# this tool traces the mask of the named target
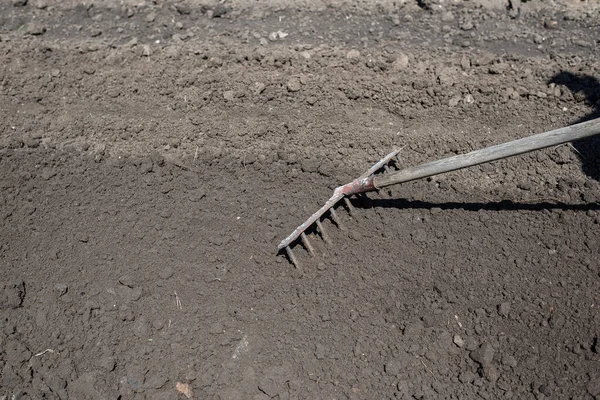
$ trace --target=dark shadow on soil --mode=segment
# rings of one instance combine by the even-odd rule
[[[571,92],[576,100],[586,101],[590,106],[594,107],[593,112],[577,121],[573,121],[574,124],[600,118],[600,82],[596,77],[571,73],[563,71],[554,76],[548,83],[552,83],[567,87]],[[573,143],[574,146],[582,163],[582,169],[585,174],[600,182],[600,136],[596,136],[591,138],[581,140]]]
[[[497,202],[442,202],[438,203],[418,200],[398,199],[363,199],[351,203],[358,208],[374,208],[372,207],[387,208],[416,209],[429,209],[438,208],[443,210],[488,211],[510,211],[521,210],[532,211],[555,210],[564,210],[581,211],[600,210],[600,203],[572,204],[560,203],[556,203],[545,201],[533,203],[515,202],[508,200]]]

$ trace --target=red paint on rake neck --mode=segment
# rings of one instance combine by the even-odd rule
[[[368,192],[377,190],[374,184],[374,176],[372,175],[365,178],[360,178],[338,188],[340,192],[346,196],[350,196],[356,194]]]

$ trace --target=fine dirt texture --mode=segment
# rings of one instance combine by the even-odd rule
[[[315,1],[262,3],[246,1],[99,1],[5,0],[0,7],[0,399],[475,399],[600,399],[600,141],[591,139],[406,184],[354,199],[355,217],[339,209],[346,231],[324,220],[333,245],[328,247],[313,230],[308,233],[318,255],[312,259],[299,243],[292,246],[302,268],[296,268],[276,250],[278,243],[328,199],[334,187],[354,179],[393,148],[404,147],[392,168],[401,168],[600,117],[600,7],[596,1]]]

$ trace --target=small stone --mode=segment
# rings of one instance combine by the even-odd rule
[[[387,374],[391,376],[396,376],[400,374],[403,370],[404,369],[402,363],[398,360],[392,360],[385,364],[384,369],[386,373]]]
[[[597,373],[590,373],[590,379],[588,383],[586,388],[589,394],[595,398],[597,398],[596,399],[600,397],[600,374],[596,372]]]
[[[499,305],[498,306],[498,314],[503,317],[507,317],[510,311],[511,306],[509,302],[503,302]]]
[[[142,162],[140,165],[140,171],[144,174],[152,172],[154,169],[154,164],[151,158],[150,157],[146,157]]]
[[[489,69],[489,73],[492,74],[504,74],[509,69],[509,65],[505,63],[501,62],[502,63],[497,63],[490,66]]]
[[[214,334],[219,334],[223,333],[223,326],[221,323],[217,322],[211,325],[209,329],[209,333]]]
[[[464,99],[464,103],[467,104],[471,104],[475,101],[472,95],[471,94],[467,94]]]
[[[483,368],[483,374],[486,379],[492,383],[494,383],[498,380],[499,376],[500,375],[498,370],[495,366],[491,365],[490,366]]]
[[[460,26],[461,30],[465,31],[469,31],[475,28],[471,21],[467,21]]]
[[[21,282],[0,284],[0,310],[5,309],[15,309],[21,307],[25,297],[26,292],[25,289],[25,284],[22,280]]]
[[[360,57],[360,53],[358,50],[352,49],[354,50],[350,50],[346,55],[346,58],[349,59],[355,59]]]
[[[307,60],[311,58],[312,56],[310,52],[308,51],[303,51],[298,54],[304,59]]]
[[[470,354],[470,358],[474,361],[480,364],[484,369],[492,365],[492,362],[495,350],[490,344],[486,342],[480,346],[477,350],[472,351]]]
[[[188,399],[193,397],[193,391],[191,385],[185,383],[177,382],[176,385],[176,390],[180,393],[184,395]]]
[[[291,78],[287,83],[287,90],[290,92],[296,92],[300,90],[301,89],[301,85],[300,80],[296,78]]]
[[[164,387],[167,383],[170,380],[165,375],[159,374],[155,375],[145,379],[144,386],[150,389],[160,389]]]
[[[174,273],[172,268],[170,267],[166,267],[162,269],[161,269],[159,273],[159,277],[162,279],[168,279],[173,276]]]
[[[471,63],[469,58],[466,54],[462,56],[461,61],[461,66],[463,70],[467,70],[470,69],[471,65]]]
[[[131,275],[124,275],[119,278],[119,283],[125,286],[132,288],[135,286],[134,279]]]
[[[459,72],[457,67],[444,67],[438,72],[437,77],[438,80],[441,85],[450,86],[454,85],[457,81],[457,79]]]
[[[464,340],[458,335],[454,335],[453,339],[453,343],[460,348],[462,348],[465,344]]]
[[[134,335],[141,339],[147,339],[150,337],[151,333],[151,327],[144,317],[141,317],[136,319],[134,323],[132,328]]]
[[[105,356],[101,358],[97,361],[97,365],[105,370],[105,371],[110,372],[114,370],[116,366],[116,361],[114,357],[110,356]]]
[[[212,12],[212,17],[215,18],[220,18],[222,17],[229,12],[229,8],[227,6],[221,5],[217,5],[211,10]]]
[[[189,15],[191,12],[191,8],[188,4],[184,3],[179,3],[175,5],[175,8],[179,14],[185,15]]]
[[[156,18],[156,14],[154,13],[150,13],[145,17],[145,21],[149,23],[150,23],[154,22]]]
[[[55,169],[48,167],[46,167],[42,169],[41,175],[42,179],[47,180],[48,180],[55,176],[57,173]]]
[[[280,386],[274,377],[270,375],[260,377],[258,384],[259,390],[263,392],[267,395],[269,399],[273,398],[279,394],[280,390]]]
[[[274,42],[272,41],[276,41],[278,38],[278,33],[276,32],[270,32],[268,36],[268,40]]]
[[[226,101],[233,101],[235,98],[235,92],[232,90],[228,90],[223,93],[223,96]]]
[[[544,384],[543,384],[538,388],[539,392],[548,397],[549,397],[552,395],[552,391],[548,385]]]
[[[441,17],[441,20],[444,22],[450,22],[454,20],[455,19],[454,14],[450,11],[446,11],[448,12],[443,13]]]
[[[545,28],[550,30],[554,30],[559,28],[559,25],[557,20],[545,20],[544,22],[544,26]]]
[[[44,9],[46,8],[48,4],[47,0],[31,0],[29,3],[33,6],[38,9]]]
[[[45,33],[46,32],[46,28],[40,23],[36,21],[34,21],[27,24],[26,24],[23,30],[25,34],[37,36],[37,35],[41,35]]]
[[[533,38],[534,43],[537,44],[542,44],[544,41],[544,37],[538,34],[535,34]]]
[[[459,381],[464,384],[468,384],[473,382],[477,377],[473,372],[469,371],[463,371],[458,377]]]
[[[583,48],[591,47],[592,45],[591,43],[582,39],[578,39],[573,41],[573,44],[575,44],[580,47],[585,47]]]
[[[327,357],[326,353],[326,349],[322,344],[316,344],[315,356],[318,360],[322,360],[326,358]]]
[[[16,7],[21,7],[27,5],[27,0],[12,0],[12,5]]]
[[[307,101],[308,104],[312,106],[312,105],[316,104],[316,103],[318,99],[314,96],[309,96],[306,101]]]
[[[142,54],[140,54],[144,57],[149,57],[152,53],[151,47],[147,44],[143,44],[145,45],[142,45]]]
[[[24,138],[24,143],[27,147],[34,148],[38,148],[41,143],[41,138],[32,136],[28,136]]]
[[[412,323],[407,324],[405,328],[404,327],[403,335],[407,337],[411,337],[416,338],[420,337],[422,335],[425,328],[423,322],[421,321],[417,321]]]
[[[138,40],[137,37],[134,37],[128,41],[124,46],[127,47],[131,48],[137,45],[138,44]]]
[[[68,286],[67,285],[62,283],[59,283],[54,286],[55,293],[56,292],[59,297],[64,295],[66,294],[68,290]]]
[[[517,365],[517,361],[514,356],[513,356],[509,354],[505,354],[502,358],[502,364],[509,367],[515,368]]]
[[[452,97],[449,101],[449,103],[448,103],[450,107],[454,107],[457,106],[462,98],[460,95],[459,95]]]
[[[406,69],[409,65],[409,58],[406,54],[402,53],[398,55],[392,64],[393,69],[398,70],[402,70]]]

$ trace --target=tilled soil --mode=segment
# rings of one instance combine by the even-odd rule
[[[355,217],[340,209],[346,231],[324,220],[333,245],[327,246],[315,232],[308,234],[318,256],[312,258],[299,244],[293,247],[300,269],[276,252],[278,242],[325,202],[335,187],[357,177],[392,148],[402,148],[396,169],[600,117],[599,6],[594,2],[438,1],[291,3],[254,4],[250,2],[171,2],[7,0],[0,5],[0,399],[345,399],[600,398],[600,164],[600,141],[591,139],[398,186],[353,200]]]

